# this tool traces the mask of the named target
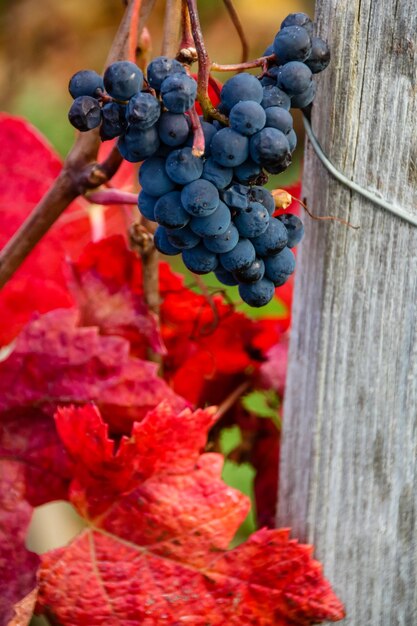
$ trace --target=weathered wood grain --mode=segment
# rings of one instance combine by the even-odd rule
[[[356,195],[331,178],[307,144],[303,193],[311,209],[320,214],[336,214],[361,227],[357,232],[335,223],[306,221],[306,238],[299,248],[281,458],[278,525],[292,526],[294,535],[316,544],[316,555],[324,562],[325,573],[347,605],[348,618],[342,623],[354,626],[415,626],[417,620],[417,229]],[[311,123],[327,155],[348,177],[417,213],[417,8],[414,0],[317,0],[318,31],[332,46],[332,65],[318,78],[319,86]]]

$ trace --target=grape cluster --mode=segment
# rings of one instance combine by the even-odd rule
[[[141,189],[137,203],[144,218],[159,223],[153,238],[157,249],[165,255],[181,254],[186,267],[196,274],[214,272],[218,280],[226,285],[238,285],[241,298],[252,306],[263,306],[271,300],[276,286],[283,285],[294,270],[295,260],[292,249],[303,237],[303,225],[297,216],[290,214],[274,217],[275,205],[273,196],[264,186],[270,174],[280,173],[288,167],[297,142],[290,107],[304,107],[311,103],[316,89],[311,75],[325,68],[329,60],[328,46],[320,39],[312,37],[313,24],[307,15],[298,12],[286,18],[265,56],[274,55],[261,77],[243,72],[232,77],[222,87],[218,109],[225,122],[200,120],[205,141],[204,155],[196,156],[193,151],[194,134],[188,113],[196,100],[197,84],[180,62],[166,57],[157,57],[149,65],[145,76],[135,64],[125,61],[110,65],[102,78],[93,71],[78,72],[70,81],[70,93],[75,99],[69,113],[70,122],[82,132],[99,126],[102,140],[119,137],[117,145],[123,157],[130,162],[142,162],[139,173]]]

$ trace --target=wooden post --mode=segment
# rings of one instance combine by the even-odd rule
[[[278,516],[278,525],[292,527],[294,536],[315,544],[317,557],[323,561],[325,574],[346,604],[348,618],[342,623],[354,626],[413,626],[417,624],[417,228],[395,217],[333,180],[307,143],[303,195],[312,211],[322,215],[334,214],[361,226],[358,232],[335,223],[315,222],[306,217],[306,235],[298,254],[288,378],[284,411]],[[332,52],[332,64],[318,79],[318,94],[313,108],[312,125],[327,155],[347,177],[417,214],[417,13],[415,0],[317,0],[318,33],[329,41]]]

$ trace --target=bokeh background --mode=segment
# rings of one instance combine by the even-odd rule
[[[72,100],[67,89],[69,78],[80,69],[94,69],[101,73],[112,40],[124,10],[123,0],[0,0],[0,110],[25,117],[45,135],[59,154],[64,158],[73,142],[75,134],[67,119],[67,113]],[[293,12],[303,11],[314,17],[314,0],[235,0],[235,4],[250,44],[250,59],[259,56],[272,41],[284,17]],[[199,0],[199,8],[207,47],[212,60],[222,64],[240,61],[241,49],[240,42],[222,0]],[[29,548],[42,552],[65,543],[78,532],[80,522],[68,504],[53,504],[46,505],[35,514],[28,543]],[[290,168],[271,183],[269,187],[291,185],[300,178],[302,165],[303,135],[301,119],[297,111],[293,111],[299,143]],[[249,466],[234,467],[232,463],[226,463],[224,477],[227,482],[251,495],[253,471]],[[148,27],[152,37],[152,56],[160,54],[165,0],[158,0]],[[232,431],[224,438],[224,454],[238,444],[238,433]],[[253,529],[253,518],[248,518],[246,525],[246,533]],[[217,74],[219,80],[224,80],[231,74]],[[47,623],[35,618],[33,624]]]

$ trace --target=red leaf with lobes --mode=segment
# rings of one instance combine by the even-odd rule
[[[17,338],[13,351],[7,359],[0,363],[0,413],[11,410],[20,411],[35,407],[50,415],[54,413],[58,404],[83,404],[89,401],[96,401],[113,430],[121,433],[130,431],[132,423],[143,418],[147,412],[164,399],[179,410],[187,406],[186,401],[174,393],[162,379],[157,376],[157,365],[129,356],[129,343],[121,337],[104,337],[99,335],[97,328],[83,328],[78,326],[78,315],[76,311],[63,309],[50,312],[31,321]]]
[[[187,451],[178,465],[166,459],[159,466],[147,463],[158,451],[164,456],[164,444],[157,428],[174,433],[190,416],[189,412],[178,415],[166,408],[156,408],[148,424],[145,419],[129,440],[122,441],[118,452],[111,454],[112,441],[108,439],[98,414],[89,407],[59,411],[56,420],[66,442],[71,442],[69,452],[74,459],[79,458],[83,467],[73,484],[72,497],[80,510],[88,513],[89,526],[68,546],[43,555],[39,578],[38,610],[63,626],[121,625],[148,626],[189,624],[195,626],[223,626],[227,624],[239,626],[301,626],[325,620],[338,620],[344,616],[343,607],[322,575],[320,564],[311,558],[311,548],[290,540],[288,530],[260,530],[236,550],[226,551],[229,543],[248,510],[248,498],[224,484],[220,477],[223,460],[218,454],[203,454],[195,460],[201,446],[201,438],[193,436],[185,446]],[[103,463],[117,474],[123,471],[121,459],[125,457],[126,467],[149,468],[136,473],[134,482],[95,515],[94,506],[107,487],[116,484],[111,478],[101,486],[92,475],[100,464],[100,449]],[[88,433],[93,442],[92,465],[82,450]],[[197,420],[206,420],[202,429],[207,430],[212,414],[202,411],[194,415]],[[85,419],[85,434],[80,425]],[[134,449],[127,452],[129,441]]]

